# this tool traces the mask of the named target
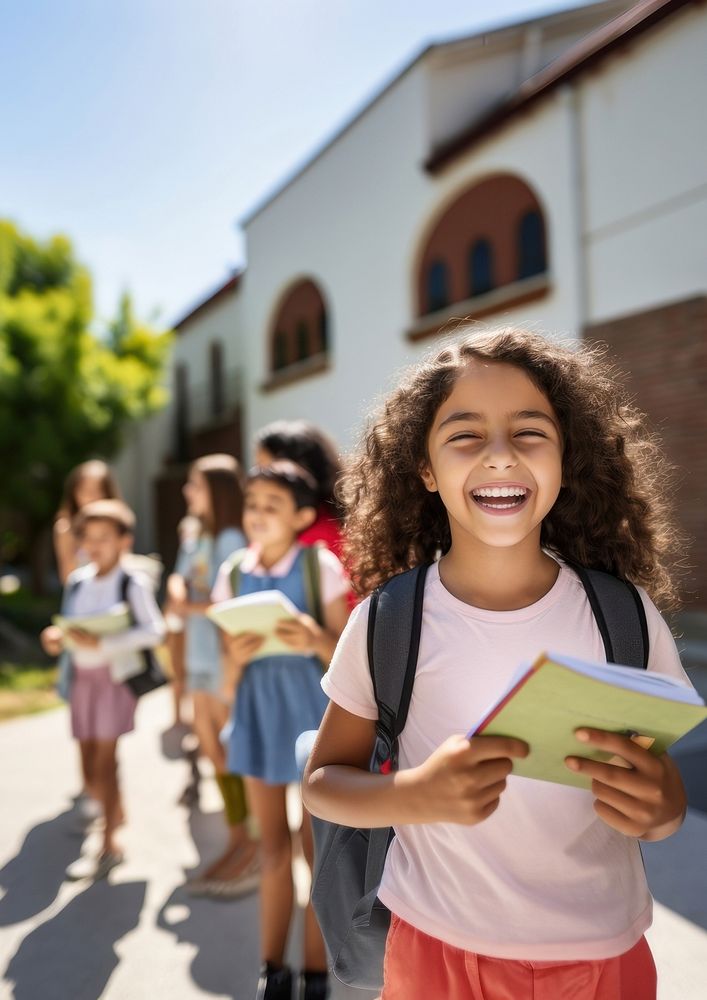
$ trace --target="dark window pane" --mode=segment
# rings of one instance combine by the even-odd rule
[[[188,381],[188,370],[185,363],[181,362],[175,366],[175,449],[177,461],[187,461],[189,456],[189,429],[188,400],[189,396]]]
[[[524,215],[520,223],[518,234],[518,258],[519,262],[518,275],[521,279],[545,272],[547,266],[544,229],[542,217],[538,211],[532,210]]]
[[[447,264],[444,261],[438,260],[432,262],[429,266],[427,276],[427,290],[428,312],[432,312],[446,307],[449,303],[449,280]]]
[[[273,370],[278,371],[287,367],[289,362],[288,353],[287,334],[283,331],[279,330],[274,334],[273,353]]]
[[[297,360],[305,360],[310,356],[309,337],[309,330],[307,325],[304,321],[300,321],[297,325],[296,332],[297,356]]]
[[[490,242],[486,239],[479,239],[473,245],[469,254],[469,292],[470,296],[480,295],[490,291],[494,288],[493,270],[493,252]]]
[[[213,417],[218,417],[223,413],[224,407],[224,382],[223,359],[223,344],[219,341],[215,341],[211,343],[211,412]]]
[[[329,335],[327,314],[325,309],[322,309],[319,318],[319,349],[321,353],[326,353],[329,345],[328,343]]]

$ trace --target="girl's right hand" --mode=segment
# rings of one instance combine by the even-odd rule
[[[63,634],[61,630],[58,626],[51,625],[45,628],[40,635],[41,644],[46,653],[51,656],[57,656],[62,652],[64,644]]]
[[[239,674],[265,642],[265,636],[258,633],[241,632],[235,635],[224,634],[224,644],[231,667]]]
[[[501,795],[506,786],[506,779],[513,769],[512,757],[525,758],[529,751],[528,745],[520,740],[493,736],[468,738],[462,735],[454,735],[446,740],[423,764],[407,772],[399,772],[400,777],[406,774],[415,787],[415,797],[421,814],[419,822],[450,822],[468,825],[473,825],[486,819],[497,809]]]

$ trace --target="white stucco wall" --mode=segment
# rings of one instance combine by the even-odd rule
[[[223,343],[224,393],[226,404],[233,403],[240,388],[239,381],[241,375],[238,309],[238,290],[228,293],[198,314],[181,333],[175,333],[173,351],[166,374],[166,383],[170,397],[167,407],[128,431],[125,446],[113,465],[125,498],[137,514],[136,551],[148,551],[154,546],[156,537],[154,481],[168,455],[173,454],[175,437],[174,374],[176,364],[185,363],[188,369],[190,425],[203,424],[209,416],[210,344],[217,339]]]
[[[531,114],[519,119],[440,176],[430,177],[421,167],[429,149],[422,109],[426,106],[433,69],[423,63],[412,70],[348,132],[247,225],[248,268],[241,290],[243,327],[248,331],[244,353],[248,384],[247,429],[249,439],[255,429],[272,419],[304,417],[324,425],[345,449],[349,446],[366,413],[399,368],[430,348],[430,340],[412,344],[404,336],[414,317],[416,259],[425,233],[441,211],[466,187],[492,173],[511,172],[522,176],[535,190],[546,213],[553,288],[549,297],[494,318],[493,322],[527,323],[565,335],[577,330],[577,239],[572,178],[568,100],[565,94],[556,94]],[[317,280],[330,306],[331,371],[267,393],[260,390],[267,373],[266,339],[274,307],[287,284],[305,274]]]
[[[423,147],[424,76],[418,67],[400,79],[386,95],[246,227],[248,267],[242,287],[244,326],[247,332],[245,355],[248,378],[248,433],[274,418],[304,417],[327,425],[342,443],[349,440],[362,400],[378,389],[382,379],[405,356],[401,334],[408,317],[408,292],[403,252],[415,227],[417,207],[425,196],[425,180],[419,168]],[[304,274],[317,280],[328,303],[332,371],[270,393],[259,391],[267,373],[267,337],[273,309],[287,285]]]
[[[580,98],[586,181],[588,276],[590,319],[600,321],[633,313],[707,290],[707,128],[702,110],[697,111],[699,98],[707,92],[707,11],[703,5],[678,12],[581,81]]]
[[[241,330],[239,289],[227,292],[222,297],[209,304],[191,320],[175,337],[175,345],[170,370],[170,383],[173,388],[175,367],[181,363],[187,367],[190,402],[190,423],[202,424],[209,419],[209,398],[211,382],[211,343],[220,341],[223,346],[223,367],[225,396],[226,402],[233,402],[238,391],[237,374],[241,366]]]
[[[112,465],[125,500],[136,513],[137,520],[135,538],[135,550],[139,552],[153,551],[156,537],[155,515],[154,478],[158,473],[172,437],[171,412],[166,409],[130,429],[126,437],[126,445]]]
[[[707,130],[688,104],[707,90],[707,11],[702,7],[675,15],[572,84],[563,85],[432,178],[421,168],[430,151],[431,116],[446,92],[450,105],[447,127],[462,106],[452,94],[466,79],[464,72],[441,78],[439,59],[425,57],[400,78],[300,174],[248,220],[246,227],[248,266],[236,292],[199,313],[176,340],[173,362],[186,362],[194,394],[209,382],[209,345],[214,338],[224,341],[224,371],[243,370],[246,460],[254,431],[272,419],[304,417],[327,428],[344,449],[350,446],[367,413],[401,367],[436,345],[434,339],[411,343],[404,336],[415,316],[416,263],[426,233],[449,203],[470,185],[500,171],[517,174],[533,188],[545,212],[552,291],[545,299],[491,317],[488,323],[529,325],[559,336],[576,336],[587,323],[634,312],[704,290],[707,279]],[[328,304],[331,370],[270,392],[261,389],[268,376],[268,337],[275,309],[285,289],[303,276],[316,280]],[[129,499],[134,498],[150,538],[152,509],[146,478],[136,476],[144,458],[154,476],[169,445],[174,418],[171,409],[148,423],[118,468]]]

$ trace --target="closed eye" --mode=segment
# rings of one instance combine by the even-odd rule
[[[463,432],[452,437],[447,441],[450,443],[458,441],[462,441],[468,439],[472,439],[479,440],[479,435],[472,434],[471,432]]]
[[[517,432],[515,436],[536,436],[545,438],[547,436],[544,432],[537,430],[530,429]]]

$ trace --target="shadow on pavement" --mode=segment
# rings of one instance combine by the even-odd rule
[[[177,887],[159,910],[156,926],[174,935],[177,942],[195,945],[198,950],[189,968],[193,981],[203,991],[239,1000],[254,996],[257,982],[259,960],[258,895],[253,894],[238,900],[224,901],[190,897],[183,887]]]
[[[95,1000],[102,995],[108,981],[119,961],[113,945],[137,925],[146,893],[146,881],[114,884],[102,880],[92,884],[82,893],[73,898],[58,914],[38,927],[24,939],[5,971],[5,978],[15,984],[13,1000]]]
[[[0,903],[0,926],[7,926],[27,919],[41,912],[53,902],[64,880],[65,868],[79,857],[83,839],[77,808],[72,808],[51,819],[38,824],[28,832],[18,854],[4,865],[0,872],[0,884],[6,891]]]
[[[679,747],[672,754],[679,767],[685,786],[689,806],[707,814],[707,750],[706,746],[688,745],[683,748]],[[699,735],[705,743],[705,728],[701,727]]]
[[[197,948],[190,967],[190,973],[195,984],[203,991],[239,1000],[246,1000],[255,994],[259,963],[258,893],[237,900],[222,900],[190,896],[184,886],[178,886],[170,895],[159,910],[156,922],[158,927],[174,936],[177,943],[189,943]],[[227,830],[223,811],[204,812],[196,805],[189,809],[188,818],[190,835],[199,855],[199,861],[194,867],[185,871],[185,880],[205,868],[221,854],[227,844]]]
[[[223,811],[218,810],[214,812],[203,812],[197,805],[189,809],[188,820],[190,836],[199,854],[199,861],[195,867],[184,872],[187,879],[209,865],[226,849],[227,839],[227,828]]]

